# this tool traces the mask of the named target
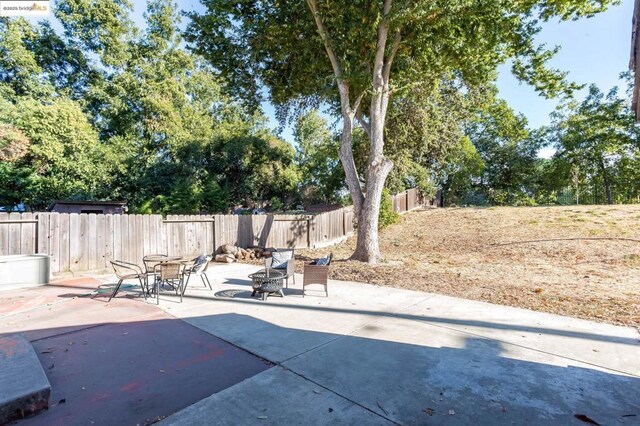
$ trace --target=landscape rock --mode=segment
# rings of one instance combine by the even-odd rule
[[[227,254],[220,254],[215,256],[215,260],[216,262],[231,263],[235,261],[235,259],[233,255]]]

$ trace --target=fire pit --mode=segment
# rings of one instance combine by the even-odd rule
[[[276,293],[283,297],[284,295],[282,290],[283,286],[283,279],[286,274],[275,269],[264,269],[249,275],[252,280],[252,284],[253,290],[252,297],[258,293],[262,295],[262,300],[266,300],[267,296],[271,294]]]

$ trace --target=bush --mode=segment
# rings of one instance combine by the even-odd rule
[[[399,220],[399,214],[394,210],[390,193],[388,189],[384,187],[382,194],[381,202],[380,206],[379,217],[378,229],[381,229],[389,225],[397,223]]]

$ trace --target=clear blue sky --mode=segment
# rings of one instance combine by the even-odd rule
[[[620,5],[611,7],[608,11],[592,18],[566,22],[550,22],[546,24],[536,40],[549,46],[559,45],[561,49],[551,62],[553,67],[569,72],[568,79],[581,84],[595,83],[603,91],[607,91],[618,84],[622,90],[625,83],[618,79],[619,74],[628,69],[631,39],[631,25],[633,10],[633,0],[623,0]],[[511,75],[509,66],[505,65],[500,70],[498,85],[500,97],[506,100],[513,109],[523,114],[528,118],[530,126],[535,128],[549,123],[549,114],[556,108],[557,100],[547,100],[539,96],[528,86],[520,83]],[[585,95],[586,89],[578,94],[579,98]]]

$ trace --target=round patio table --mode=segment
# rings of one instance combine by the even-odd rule
[[[275,269],[263,269],[249,275],[252,280],[252,284],[253,290],[252,297],[256,295],[256,293],[260,293],[263,301],[266,300],[267,296],[276,293],[283,297],[285,296],[282,290],[283,286],[283,278],[287,275],[283,272]]]

